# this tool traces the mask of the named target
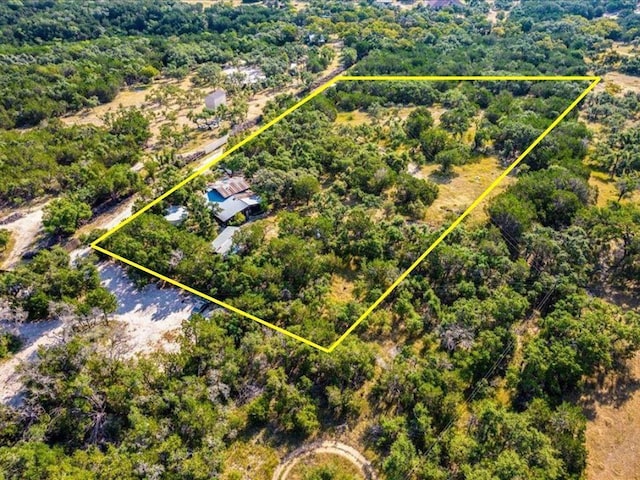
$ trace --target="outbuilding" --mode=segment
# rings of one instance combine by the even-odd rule
[[[238,227],[226,227],[213,241],[211,245],[215,253],[222,255],[226,254],[232,249],[233,245],[233,238],[236,232],[241,229]]]
[[[170,206],[167,210],[164,217],[167,221],[173,225],[178,225],[182,223],[188,216],[188,212],[186,208],[182,206]]]
[[[214,110],[223,105],[226,105],[226,91],[219,89],[209,94],[205,99],[205,107],[208,109]]]

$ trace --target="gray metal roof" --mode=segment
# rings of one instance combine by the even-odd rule
[[[224,136],[213,141],[203,147],[204,152],[207,153],[214,151],[223,146],[227,143],[229,136],[230,135],[224,135]]]
[[[233,244],[233,237],[240,228],[238,227],[226,227],[212,242],[212,247],[215,253],[221,254],[225,254],[232,248]]]
[[[225,222],[232,218],[235,215],[246,210],[251,206],[259,204],[259,197],[255,196],[241,198],[235,197],[228,197],[225,201],[215,204],[219,206],[219,210],[215,215],[221,222]]]
[[[438,9],[447,7],[452,6],[463,6],[463,4],[458,0],[429,0],[429,5],[431,8]]]

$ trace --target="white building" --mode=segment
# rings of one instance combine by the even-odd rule
[[[266,80],[266,76],[260,68],[244,66],[240,67],[235,67],[227,67],[221,71],[226,76],[237,80],[240,85],[248,86],[260,83]]]
[[[167,221],[173,225],[178,225],[182,223],[188,216],[188,212],[186,208],[182,206],[170,206],[167,211],[164,217]]]
[[[224,90],[218,90],[214,91],[205,98],[205,105],[207,109],[213,110],[217,108],[222,105],[226,105],[226,94]]]

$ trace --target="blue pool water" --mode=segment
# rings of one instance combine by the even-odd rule
[[[210,202],[215,202],[220,203],[224,201],[225,200],[218,192],[214,190],[211,190],[206,193],[207,197]]]

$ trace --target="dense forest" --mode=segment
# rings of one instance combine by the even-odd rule
[[[534,141],[581,90],[579,85],[521,85],[492,91],[490,83],[451,85],[441,85],[442,92],[427,83],[347,83],[308,104],[225,160],[225,166],[250,178],[253,188],[261,197],[267,217],[250,223],[236,235],[236,253],[223,257],[206,255],[216,231],[214,212],[208,210],[202,195],[203,179],[173,194],[106,242],[107,249],[271,322],[281,324],[325,346],[350,326],[440,233],[423,222],[430,217],[429,207],[438,196],[438,184],[406,173],[410,162],[416,165],[437,163],[440,177],[454,175],[453,168],[491,154],[499,156],[496,162],[505,166]],[[579,209],[590,202],[590,192],[580,162],[587,153],[582,141],[589,136],[585,126],[573,121],[565,121],[542,150],[526,160],[530,173],[510,193],[490,206],[491,218],[517,243],[525,229],[509,216],[515,209],[532,222],[538,214],[544,226],[569,226]],[[415,106],[404,122],[353,127],[334,123],[339,110],[369,109],[382,119],[390,115],[381,105],[388,104],[401,108],[410,98]],[[190,217],[179,228],[161,218],[168,204],[186,205]],[[354,284],[353,294],[336,303],[325,303],[336,277]],[[436,123],[427,107],[437,102],[449,106]],[[470,143],[459,141],[475,120],[477,128]],[[543,186],[546,197],[529,193],[527,185]],[[441,294],[453,295],[448,284]],[[538,202],[529,208],[529,196]],[[434,277],[424,285],[438,284]],[[266,234],[275,227],[277,236]],[[548,98],[534,96],[539,91]]]
[[[64,125],[58,117],[112,100],[123,87],[190,75],[204,79],[237,60],[261,66],[270,84],[254,88],[283,88],[289,64],[306,56],[308,71],[317,73],[328,65],[318,36],[341,42],[340,64],[352,75],[638,74],[637,40],[640,30],[636,2],[624,0],[525,0],[467,1],[465,6],[432,9],[408,3],[391,9],[371,2],[274,2],[202,6],[170,0],[150,1],[9,0],[0,5],[0,205],[12,208],[49,197],[42,221],[50,244],[15,268],[0,274],[0,312],[23,323],[60,319],[70,326],[63,341],[43,349],[22,370],[25,388],[19,405],[0,405],[0,478],[203,479],[272,478],[272,457],[316,439],[344,438],[369,455],[382,479],[583,479],[587,461],[585,412],[577,401],[590,384],[621,371],[640,348],[640,312],[614,299],[637,298],[640,290],[640,218],[639,93],[605,80],[523,162],[470,220],[457,227],[336,350],[329,355],[218,307],[184,319],[174,350],[134,358],[120,352],[112,319],[119,299],[100,282],[99,269],[109,258],[95,255],[77,258],[55,244],[71,235],[97,211],[134,195],[137,210],[186,177],[185,166],[173,153],[147,151],[151,123],[144,111],[123,108],[99,125]],[[340,82],[223,160],[225,172],[215,168],[187,184],[103,242],[107,249],[325,346],[336,340],[441,233],[460,212],[435,210],[450,186],[489,164],[498,172],[514,161],[589,84],[582,82],[361,82]],[[202,192],[226,172],[244,176],[260,199],[257,214],[232,217],[230,224],[240,227],[228,255],[213,255],[210,244],[222,228]],[[262,122],[273,119],[297,100],[284,92],[263,109]],[[0,361],[21,349],[20,338],[0,330]],[[175,225],[164,218],[168,206],[183,205],[189,216]],[[327,468],[305,476],[305,480],[355,478]],[[131,267],[127,272],[139,287],[155,281],[153,277]],[[0,229],[0,254],[12,238]],[[250,132],[231,136],[231,146]]]

